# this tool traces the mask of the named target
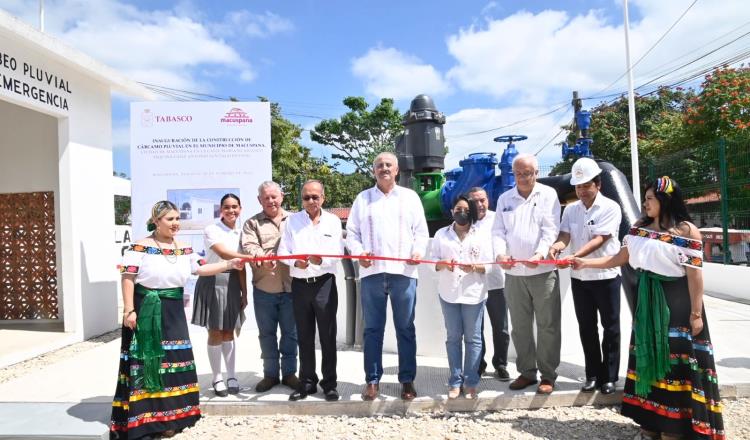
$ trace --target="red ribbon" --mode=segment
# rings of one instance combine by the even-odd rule
[[[441,263],[456,266],[474,264],[502,264],[497,262],[464,263],[458,262],[453,263],[431,260],[414,259],[390,257],[371,255],[340,255],[318,254],[293,254],[295,255],[279,256],[275,255],[250,258],[243,258],[242,262],[259,262],[289,260],[307,260],[311,257],[330,258],[358,260],[392,261],[405,262],[420,264],[434,264]],[[568,265],[571,263],[567,260],[547,259],[534,261],[513,259],[507,262],[512,265],[519,263],[527,263],[559,265]]]

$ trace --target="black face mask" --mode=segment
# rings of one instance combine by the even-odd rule
[[[453,215],[453,219],[458,225],[463,226],[467,225],[470,221],[469,214],[465,212],[454,212]]]

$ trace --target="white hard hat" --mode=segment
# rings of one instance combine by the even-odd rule
[[[591,181],[596,176],[600,174],[601,170],[596,162],[592,159],[584,157],[577,160],[572,166],[570,184],[575,185],[582,184]]]

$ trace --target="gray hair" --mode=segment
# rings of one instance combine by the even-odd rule
[[[272,188],[278,190],[280,194],[284,194],[282,189],[280,185],[278,183],[268,180],[270,181],[265,181],[260,184],[258,188],[258,196],[262,195],[263,191],[268,188]]]
[[[321,194],[324,195],[325,195],[325,189],[323,184],[320,180],[316,179],[307,179],[302,186],[303,189],[306,185],[313,183],[316,183],[320,185],[321,189]]]
[[[380,158],[384,156],[389,156],[396,161],[397,165],[398,163],[398,158],[396,154],[392,152],[388,151],[385,151],[378,154],[373,161],[373,166],[374,166],[376,161]]]
[[[537,157],[535,155],[528,153],[519,153],[514,157],[512,164],[512,168],[515,168],[516,162],[523,161],[530,162],[536,172],[539,170],[539,165]]]

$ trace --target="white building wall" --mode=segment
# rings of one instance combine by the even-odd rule
[[[17,156],[3,156],[3,167],[14,168],[8,177],[0,175],[0,191],[9,192],[18,187],[55,189],[58,242],[59,291],[65,330],[79,335],[81,339],[100,334],[113,329],[118,326],[116,288],[119,277],[116,268],[116,261],[111,252],[111,239],[114,222],[112,189],[111,122],[110,86],[94,79],[78,64],[59,62],[28,40],[5,32],[0,32],[0,45],[3,53],[15,58],[17,69],[1,68],[0,72],[6,78],[10,77],[34,86],[43,87],[65,98],[68,109],[62,109],[0,87],[0,99],[23,106],[30,110],[21,111],[12,107],[3,107],[2,118],[17,119],[34,112],[45,114],[29,119],[31,136],[43,137],[47,148],[32,149]],[[24,62],[66,81],[70,92],[55,89],[23,74]],[[41,121],[42,131],[31,122]]]

